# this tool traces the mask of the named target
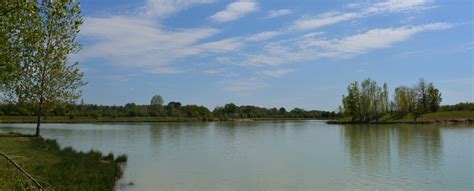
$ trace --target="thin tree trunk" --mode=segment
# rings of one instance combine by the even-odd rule
[[[41,118],[41,113],[38,113],[37,118],[37,123],[35,136],[38,137],[40,137],[40,132]]]
[[[40,128],[41,124],[42,110],[43,99],[41,96],[39,106],[38,105],[37,120],[36,132],[35,135],[36,137],[40,137]]]

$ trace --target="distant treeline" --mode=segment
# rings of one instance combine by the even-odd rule
[[[58,107],[48,112],[47,115],[52,116],[69,116],[72,118],[76,116],[95,117],[95,118],[102,117],[185,117],[198,118],[202,120],[222,119],[220,120],[246,118],[296,118],[327,119],[337,117],[336,112],[320,111],[314,110],[308,111],[299,108],[295,108],[289,111],[284,108],[266,108],[246,105],[242,106],[238,106],[232,103],[226,105],[222,107],[217,107],[212,111],[203,106],[193,105],[183,105],[179,102],[169,102],[166,106],[159,103],[153,103],[149,105],[138,105],[133,103],[129,103],[123,106],[114,106],[87,104],[70,104],[63,107]],[[35,109],[33,106],[13,104],[0,104],[0,115],[11,116],[35,116]]]
[[[440,107],[440,111],[474,111],[474,103],[464,102],[466,103],[460,103],[453,105],[448,105],[442,106]]]

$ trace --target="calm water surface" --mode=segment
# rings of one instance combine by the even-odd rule
[[[43,124],[43,137],[57,139],[62,146],[71,146],[76,149],[86,151],[92,149],[119,154],[125,153],[130,157],[120,186],[121,190],[474,190],[474,126],[438,125],[434,126],[396,125],[364,126],[327,125],[322,121],[274,121],[270,122],[171,123],[147,124]],[[9,132],[34,133],[34,124],[0,124],[0,133]],[[133,181],[134,186],[125,186],[125,184]]]

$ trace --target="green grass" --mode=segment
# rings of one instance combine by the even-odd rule
[[[417,121],[422,121],[420,122],[429,121],[441,121],[446,120],[467,119],[474,119],[474,111],[441,111],[443,112],[439,112],[429,113],[423,114],[417,118]],[[414,117],[411,113],[406,115],[387,115],[378,120],[384,122],[409,122],[414,121]]]
[[[440,112],[428,113],[422,115],[417,118],[417,122],[422,122],[441,121],[452,120],[465,119],[469,119],[474,120],[474,111],[444,111]],[[401,115],[396,114],[392,115],[388,114],[379,118],[378,122],[383,123],[402,123],[413,122],[415,117],[411,114]],[[351,123],[352,119],[351,117],[347,117],[337,120],[338,123]],[[371,121],[374,122],[376,121]]]
[[[346,117],[339,119],[336,121],[344,123],[351,122],[352,121],[352,117]]]
[[[443,111],[445,112],[440,112],[430,113],[423,115],[419,118],[422,120],[442,120],[461,119],[474,119],[474,111]]]
[[[85,153],[81,152],[77,152],[70,148],[60,149],[56,141],[33,137],[0,135],[0,151],[6,154],[10,157],[35,178],[44,187],[48,190],[113,190],[115,184],[114,180],[118,179],[122,173],[120,167],[116,168],[115,157],[111,154],[105,156],[96,151],[92,151]],[[30,181],[2,157],[0,157],[0,190],[37,190],[32,182]],[[118,157],[122,160],[126,160],[126,157]]]

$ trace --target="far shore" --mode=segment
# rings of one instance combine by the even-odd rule
[[[78,116],[71,117],[67,116],[48,116],[43,118],[42,123],[65,123],[69,124],[90,123],[168,123],[191,122],[244,122],[267,121],[301,120],[326,120],[326,124],[469,124],[474,123],[474,111],[447,111],[443,112],[428,113],[421,115],[416,119],[410,114],[405,115],[389,114],[383,116],[377,120],[369,121],[371,122],[353,121],[350,117],[335,119],[309,118],[227,118],[227,119],[211,118],[174,117],[100,117]],[[0,116],[0,123],[36,123],[36,116]]]
[[[311,118],[240,118],[220,119],[216,118],[208,119],[197,118],[183,117],[73,117],[73,118],[66,116],[51,116],[43,118],[42,123],[102,123],[154,123],[177,122],[218,122],[220,121],[225,122],[229,122],[233,121],[238,122],[266,121],[291,120],[327,120],[329,119]],[[0,116],[0,123],[36,123],[36,116]]]

